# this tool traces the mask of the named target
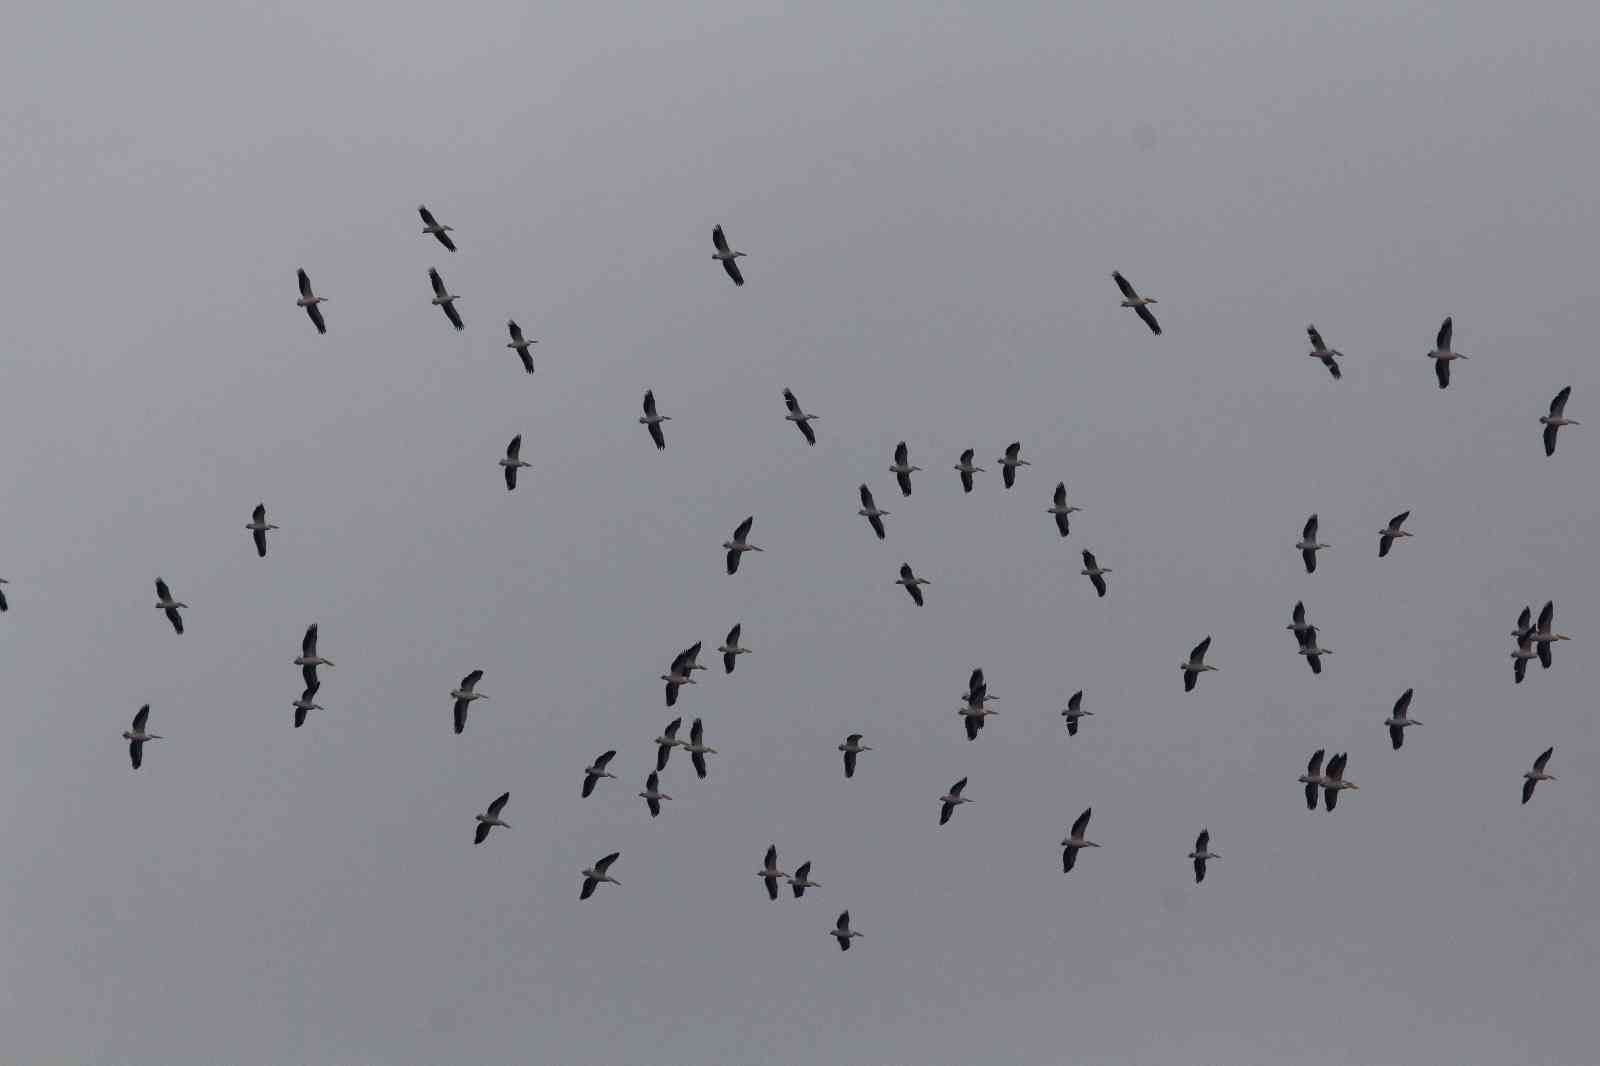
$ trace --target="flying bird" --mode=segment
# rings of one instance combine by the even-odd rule
[[[849,951],[851,939],[862,936],[862,934],[850,929],[850,915],[848,910],[840,913],[835,926],[830,935],[836,938],[841,951]]]
[[[987,717],[999,713],[987,707],[988,694],[986,685],[980,683],[966,693],[964,705],[958,709],[958,714],[963,718],[967,737],[971,741],[975,740]]]
[[[1436,374],[1440,390],[1448,387],[1450,380],[1450,363],[1455,360],[1466,360],[1466,356],[1451,350],[1453,326],[1452,317],[1447,316],[1443,321],[1437,335],[1435,349],[1427,354],[1435,361]]]
[[[294,722],[294,728],[302,728],[309,711],[324,709],[313,700],[320,686],[320,682],[306,686],[302,694],[292,705],[295,711]]]
[[[1064,873],[1070,872],[1075,866],[1077,851],[1089,847],[1101,847],[1098,843],[1087,840],[1084,835],[1092,813],[1092,808],[1087,808],[1073,823],[1068,837],[1061,842],[1061,846],[1064,850],[1062,858]]]
[[[1348,753],[1340,753],[1328,761],[1323,783],[1325,808],[1329,813],[1335,809],[1339,792],[1345,790],[1358,790],[1359,786],[1344,780],[1344,773],[1348,758]]]
[[[742,553],[749,551],[762,551],[765,550],[751,543],[747,539],[753,525],[753,516],[749,516],[736,527],[732,539],[723,543],[722,547],[727,551],[726,562],[726,570],[730,576],[737,573]]]
[[[783,395],[787,409],[786,419],[795,423],[809,445],[815,445],[816,441],[815,433],[809,422],[816,420],[818,416],[804,412],[795,395],[790,389],[784,388]]]
[[[1335,359],[1343,357],[1343,352],[1327,348],[1319,332],[1314,325],[1308,325],[1307,332],[1313,350],[1307,354],[1311,357],[1320,359],[1335,380],[1341,379],[1341,369]]]
[[[458,251],[448,234],[453,227],[439,224],[426,206],[419,206],[418,211],[424,225],[423,233],[432,235],[448,250],[452,252]]]
[[[646,425],[649,433],[658,450],[664,450],[666,446],[662,425],[665,421],[672,420],[670,416],[659,415],[653,390],[646,390],[643,401],[643,408],[644,414],[637,420],[642,424]]]
[[[1211,636],[1207,635],[1201,642],[1194,647],[1189,658],[1182,666],[1185,692],[1189,692],[1193,690],[1200,672],[1215,671],[1216,667],[1204,664],[1204,659],[1211,643]]]
[[[713,240],[715,251],[713,258],[720,261],[724,269],[736,286],[742,286],[744,281],[736,259],[745,256],[745,252],[731,250],[720,223],[713,228]]]
[[[1331,649],[1320,647],[1317,640],[1318,628],[1314,626],[1307,626],[1299,652],[1305,658],[1313,674],[1321,675],[1321,656],[1331,653]]]
[[[652,771],[647,777],[645,789],[637,795],[645,800],[652,818],[659,816],[661,800],[672,800],[671,796],[659,791],[659,775],[658,771]]]
[[[1205,877],[1207,860],[1220,858],[1220,854],[1208,851],[1210,835],[1208,829],[1202,829],[1196,841],[1194,850],[1188,856],[1193,862],[1196,884],[1202,883]]]
[[[1284,628],[1291,630],[1296,638],[1298,646],[1303,647],[1313,627],[1306,621],[1306,611],[1303,601],[1297,601],[1292,612],[1292,622]]]
[[[1532,620],[1531,606],[1525,605],[1519,615],[1516,629],[1510,634],[1518,641],[1531,638],[1536,631],[1536,627]]]
[[[950,787],[949,791],[940,798],[941,810],[939,824],[942,826],[948,822],[954,809],[959,805],[972,802],[963,795],[968,779],[964,777]]]
[[[656,770],[659,772],[664,770],[672,750],[676,747],[681,747],[685,744],[676,738],[676,734],[681,725],[682,720],[680,716],[671,721],[665,728],[662,734],[656,738],[654,742],[658,749],[657,753]]]
[[[525,339],[522,329],[515,320],[508,320],[507,325],[510,341],[505,346],[516,352],[527,374],[533,374],[535,369],[530,350],[531,346],[539,341]]]
[[[488,836],[493,827],[510,827],[508,823],[502,820],[500,816],[509,799],[508,791],[491,802],[485,813],[474,816],[477,823],[474,844],[482,844]]]
[[[1322,764],[1326,749],[1319,749],[1314,752],[1309,761],[1305,772],[1298,779],[1305,787],[1305,797],[1308,810],[1315,810],[1317,806],[1318,790],[1327,781],[1322,771]]]
[[[506,449],[505,456],[497,462],[503,469],[505,483],[508,491],[515,490],[517,481],[517,471],[521,468],[531,467],[531,463],[521,460],[520,455],[522,444],[522,435],[518,434],[511,439]]]
[[[1021,442],[1013,442],[1007,447],[1003,456],[996,460],[1002,467],[1003,485],[1008,489],[1012,488],[1015,482],[1016,469],[1023,465],[1031,465],[1030,461],[1020,458]]]
[[[275,530],[279,527],[266,521],[266,511],[264,503],[258,503],[252,512],[252,521],[244,527],[251,531],[254,543],[259,557],[265,558],[267,553],[267,542],[266,533],[270,530]]]
[[[1407,511],[1395,516],[1384,530],[1380,530],[1380,544],[1379,553],[1380,559],[1388,554],[1395,539],[1413,536],[1410,532],[1405,531],[1401,528],[1408,518],[1411,512]]]
[[[779,868],[777,862],[777,851],[775,845],[770,845],[765,855],[763,867],[757,874],[764,880],[769,899],[774,901],[778,899],[778,880],[790,876]]]
[[[619,857],[620,852],[614,852],[595,862],[592,867],[583,870],[584,881],[580,895],[580,900],[586,900],[591,896],[599,884],[606,883],[620,885],[619,881],[609,875],[609,869]]]
[[[1140,297],[1132,285],[1120,272],[1114,271],[1111,276],[1121,290],[1123,297],[1120,306],[1133,309],[1155,335],[1161,335],[1162,329],[1147,305],[1159,302],[1153,298]]]
[[[740,646],[740,639],[742,631],[742,623],[736,623],[729,631],[724,642],[717,650],[722,656],[726,675],[734,672],[738,656],[749,653],[750,649]]]
[[[865,483],[859,486],[859,496],[861,504],[858,514],[868,519],[869,524],[880,540],[885,539],[886,533],[882,518],[890,513],[877,507],[870,489]]]
[[[1083,508],[1069,505],[1064,482],[1059,482],[1054,491],[1052,505],[1046,510],[1054,516],[1059,535],[1066,538],[1070,532],[1069,515]]]
[[[1537,649],[1537,653],[1542,667],[1548,669],[1552,664],[1552,642],[1570,640],[1568,636],[1553,631],[1553,601],[1548,601],[1539,614],[1537,626],[1531,638]]]
[[[305,309],[319,334],[326,334],[326,328],[324,316],[318,305],[326,299],[315,295],[307,272],[302,268],[297,271],[300,297],[297,301],[297,305]]]
[[[1532,769],[1524,773],[1524,782],[1522,788],[1522,804],[1528,803],[1532,796],[1538,782],[1544,780],[1556,780],[1554,776],[1547,773],[1545,769],[1553,753],[1553,746],[1544,751],[1534,762]]]
[[[907,443],[900,440],[894,451],[894,461],[889,470],[896,475],[897,482],[903,497],[909,497],[912,493],[911,473],[922,470],[922,468],[910,464]]]
[[[592,793],[596,783],[602,778],[613,778],[617,776],[607,771],[607,766],[616,754],[616,750],[608,750],[597,757],[592,764],[585,769],[581,794],[583,798],[588,798]]]
[[[132,721],[131,728],[122,734],[123,738],[129,741],[129,751],[132,768],[136,770],[142,766],[143,746],[147,741],[162,739],[161,735],[146,732],[146,726],[149,715],[150,707],[147,703],[139,709]]]
[[[430,266],[428,273],[434,296],[431,302],[442,309],[454,328],[459,331],[465,327],[463,321],[453,302],[459,297],[448,292],[438,271]]]
[[[1318,542],[1319,517],[1314,512],[1307,520],[1303,528],[1302,536],[1296,547],[1301,553],[1306,572],[1313,575],[1316,571],[1317,559],[1316,553],[1332,546]]]
[[[294,659],[293,663],[302,667],[303,678],[307,687],[319,684],[317,670],[319,666],[335,666],[334,662],[321,656],[318,652],[319,625],[313,622],[306,630],[302,640],[301,654]]]
[[[666,674],[659,675],[659,679],[666,683],[665,696],[666,706],[673,707],[677,701],[679,688],[686,684],[696,684],[689,666],[689,652],[685,651],[675,656]]]
[[[1409,687],[1397,700],[1389,717],[1383,722],[1388,728],[1393,750],[1400,750],[1404,740],[1404,730],[1410,726],[1422,724],[1419,720],[1409,717],[1408,712],[1415,691]]]
[[[862,734],[850,734],[843,743],[838,746],[838,750],[843,753],[844,770],[847,779],[852,778],[854,774],[859,753],[872,750],[869,746],[861,745]]]
[[[1094,712],[1082,710],[1083,691],[1079,690],[1070,697],[1066,708],[1059,713],[1065,718],[1069,736],[1075,736],[1078,732],[1080,718],[1087,716],[1092,716]]]
[[[908,563],[902,563],[896,583],[904,587],[915,604],[920,607],[924,602],[924,597],[920,587],[929,583],[926,579],[916,576]]]
[[[179,609],[185,609],[189,606],[181,601],[174,600],[167,584],[162,578],[158,577],[155,582],[158,600],[155,607],[164,611],[167,618],[177,634],[181,635],[184,631],[184,625]]]
[[[1564,416],[1564,410],[1571,392],[1571,385],[1562,388],[1551,401],[1548,414],[1540,416],[1539,421],[1544,424],[1543,439],[1546,457],[1553,456],[1556,445],[1558,430],[1563,426],[1582,424]]]
[[[1099,597],[1103,598],[1107,592],[1107,585],[1103,575],[1112,572],[1110,568],[1103,568],[1099,566],[1093,553],[1087,549],[1083,549],[1082,556],[1084,567],[1079,573],[1089,577]]]
[[[961,453],[960,462],[954,467],[960,474],[961,482],[965,493],[970,493],[973,488],[973,475],[984,470],[985,468],[973,465],[972,461],[975,453],[975,449],[969,448]]]
[[[453,712],[454,732],[458,735],[464,732],[469,706],[472,701],[488,698],[485,694],[476,692],[475,687],[483,675],[483,670],[475,669],[463,677],[458,687],[451,690],[450,695],[453,701]]]
[[[798,899],[803,897],[806,888],[822,887],[820,883],[809,879],[809,873],[812,865],[812,861],[808,860],[797,868],[794,875],[789,876],[787,880],[793,892],[794,898]]]
[[[707,777],[707,769],[705,755],[717,753],[717,749],[706,746],[703,742],[703,721],[696,717],[691,726],[689,743],[680,744],[690,756],[698,778],[703,779]]]

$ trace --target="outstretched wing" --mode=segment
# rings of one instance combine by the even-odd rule
[[[1449,361],[1442,359],[1436,359],[1435,363],[1436,375],[1438,380],[1439,388],[1443,389],[1448,387],[1450,379],[1450,365]]]
[[[1452,340],[1453,330],[1453,320],[1451,316],[1447,316],[1443,321],[1437,335],[1436,344],[1437,351],[1449,351]]]
[[[491,817],[498,817],[503,809],[509,801],[509,792],[506,792],[494,800],[489,806],[486,813]]]
[[[1147,305],[1140,304],[1136,309],[1137,314],[1151,330],[1153,334],[1158,336],[1162,334],[1162,330],[1153,313]]]
[[[1112,275],[1113,279],[1119,288],[1123,296],[1128,299],[1138,299],[1138,294],[1131,284],[1119,271],[1114,271]]]
[[[1327,350],[1322,337],[1314,325],[1308,325],[1307,329],[1307,333],[1314,352],[1318,353],[1322,353]]]
[[[713,235],[713,241],[715,249],[720,253],[725,254],[729,253],[729,247],[722,228],[719,224],[714,226]]]

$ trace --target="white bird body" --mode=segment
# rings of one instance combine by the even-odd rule
[[[737,572],[739,561],[743,553],[751,551],[764,551],[764,549],[749,542],[747,538],[753,525],[753,516],[749,516],[736,528],[732,538],[721,545],[727,553],[727,572],[731,575]]]
[[[483,843],[492,828],[499,827],[509,828],[510,824],[502,819],[501,813],[509,800],[509,791],[492,801],[485,812],[475,815],[475,820],[479,823],[475,831],[475,844]]]
[[[722,263],[725,271],[737,286],[742,286],[744,282],[740,269],[735,261],[737,258],[744,257],[746,253],[731,249],[720,223],[714,227],[713,234],[714,251],[713,258]]]
[[[1547,773],[1545,769],[1553,753],[1553,746],[1544,751],[1535,761],[1531,770],[1523,774],[1524,782],[1522,790],[1522,803],[1526,804],[1530,799],[1538,782],[1547,780],[1552,781],[1556,779],[1554,775]]]
[[[1102,846],[1086,838],[1086,828],[1092,813],[1092,808],[1088,808],[1079,817],[1071,827],[1068,837],[1063,840],[1060,845],[1063,849],[1063,872],[1070,872],[1075,865],[1077,852],[1085,848]]]
[[[1571,385],[1562,388],[1551,402],[1548,414],[1540,416],[1539,421],[1546,426],[1543,435],[1546,456],[1553,456],[1556,444],[1558,430],[1564,426],[1582,424],[1577,421],[1567,418],[1563,413],[1571,392]]]
[[[1466,356],[1452,350],[1451,345],[1453,330],[1453,318],[1448,316],[1444,320],[1437,335],[1435,348],[1427,354],[1435,361],[1439,388],[1443,389],[1448,386],[1450,379],[1449,364],[1456,360],[1467,360]]]
[[[983,467],[974,465],[972,461],[976,450],[969,447],[961,454],[959,463],[953,467],[960,475],[964,491],[970,493],[972,489],[974,473],[985,471]]]

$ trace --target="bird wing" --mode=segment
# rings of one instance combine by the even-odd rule
[[[728,253],[729,247],[722,228],[720,224],[713,227],[713,242],[717,251],[724,254]]]
[[[982,718],[975,716],[967,715],[963,717],[965,731],[970,742],[975,740],[982,725]]]
[[[176,608],[169,608],[165,612],[167,618],[179,635],[183,634],[184,630],[184,625],[181,614]]]
[[[981,667],[974,668],[969,677],[969,683],[968,692],[975,692],[986,687],[983,669]]]
[[[690,735],[691,743],[696,746],[700,746],[703,739],[703,720],[696,717],[691,726]]]
[[[738,525],[734,532],[734,540],[738,542],[745,542],[753,526],[753,516],[749,516]]]
[[[881,516],[873,513],[868,519],[869,523],[876,535],[878,539],[882,540],[886,538],[886,531]]]
[[[597,861],[594,866],[594,870],[598,873],[603,875],[608,874],[609,868],[620,857],[620,852],[614,852]]]
[[[1532,617],[1531,606],[1525,606],[1519,614],[1517,625],[1518,635],[1532,631]]]
[[[308,314],[319,334],[326,334],[326,329],[325,319],[319,306],[315,304],[306,305],[306,310]]]
[[[900,441],[897,445],[894,451],[894,461],[897,466],[908,466],[908,447],[906,441]]]
[[[728,647],[737,647],[742,633],[742,622],[735,624],[728,632],[725,642]]]
[[[1404,738],[1404,728],[1397,726],[1389,726],[1389,734],[1393,750],[1399,750],[1402,746]]]
[[[836,922],[836,929],[842,932],[849,932],[850,916],[848,910],[841,912]]]
[[[1302,627],[1305,623],[1305,609],[1303,601],[1297,601],[1292,612],[1292,621],[1296,627]]]
[[[475,686],[482,678],[484,671],[480,669],[475,669],[462,678],[460,686],[461,690],[467,692],[472,692]]]
[[[1548,414],[1553,417],[1559,417],[1563,415],[1565,407],[1571,392],[1571,385],[1561,388],[1551,402]]]
[[[297,271],[299,290],[303,298],[310,298],[313,294],[310,280],[306,271],[302,268]]]
[[[971,493],[973,486],[973,474],[968,470],[963,469],[960,473],[960,477],[964,492]],[[970,456],[970,451],[966,455]]]
[[[1063,849],[1063,872],[1067,873],[1071,871],[1075,865],[1077,850],[1069,847]]]
[[[432,288],[436,296],[443,297],[448,295],[439,272],[434,268],[430,268],[428,272],[429,277]]]
[[[815,446],[816,441],[815,430],[811,426],[809,420],[797,422],[797,426],[809,445]]]
[[[1307,764],[1307,776],[1314,778],[1320,776],[1322,763],[1325,753],[1325,749],[1317,749]]]
[[[264,503],[258,503],[252,512],[252,521],[256,524],[264,524],[266,515],[266,511]]]
[[[1450,376],[1450,366],[1449,361],[1442,359],[1436,359],[1435,364],[1436,374],[1440,389],[1448,387]]]
[[[1546,749],[1535,761],[1533,765],[1534,772],[1543,772],[1553,753],[1553,746]]]
[[[943,825],[947,823],[954,808],[953,804],[943,803],[941,809],[939,824]]]
[[[1307,332],[1310,342],[1315,352],[1320,353],[1327,351],[1322,337],[1314,325],[1308,325]]]
[[[1302,552],[1303,563],[1308,574],[1315,573],[1317,563],[1315,550],[1305,549]]]
[[[164,602],[172,600],[169,588],[166,582],[162,578],[158,577],[155,582],[158,599]]]
[[[1557,440],[1558,426],[1546,424],[1542,434],[1543,438],[1544,448],[1547,456],[1553,456]]]
[[[137,732],[143,732],[148,719],[150,708],[149,704],[142,706],[136,713],[132,721],[132,731]]]
[[[920,607],[924,605],[924,596],[921,589],[918,585],[912,584],[907,586],[907,590],[916,605]]]
[[[1072,826],[1070,837],[1081,839],[1089,821],[1092,813],[1092,807],[1084,811],[1075,821]]]
[[[968,779],[964,777],[954,784],[949,793],[954,796],[960,796],[963,792],[967,784]]]
[[[1303,528],[1303,533],[1302,538],[1305,543],[1315,543],[1316,538],[1319,526],[1319,518],[1317,514],[1313,512],[1307,520]]]
[[[443,304],[442,308],[448,319],[457,331],[464,329],[464,323],[452,300]]]
[[[898,471],[896,475],[897,484],[903,496],[908,497],[912,494],[912,488],[910,474],[905,471]]]
[[[863,509],[871,511],[875,510],[875,506],[872,494],[868,486],[863,483],[859,489],[859,496]]]
[[[1414,689],[1408,688],[1399,698],[1395,704],[1393,710],[1393,717],[1400,719],[1405,718],[1414,694]]]
[[[1553,621],[1553,600],[1546,602],[1538,617],[1537,630],[1540,634],[1546,634],[1550,633]]]
[[[704,753],[699,751],[691,752],[691,761],[698,777],[703,780],[707,775],[707,766],[705,760]]]
[[[596,758],[594,762],[594,768],[601,770],[605,770],[610,762],[617,753],[615,750],[608,750]]]
[[[741,553],[730,550],[726,556],[726,571],[728,575],[735,575],[739,567]]]
[[[1092,570],[1098,569],[1097,561],[1093,553],[1089,549],[1085,549],[1081,553],[1085,568]]]
[[[480,844],[484,842],[489,834],[491,826],[486,823],[480,822],[476,826],[474,844]]]
[[[1447,316],[1443,321],[1437,335],[1436,344],[1438,351],[1449,351],[1452,339],[1453,329],[1453,321],[1451,316]]]
[[[770,845],[765,854],[763,869],[776,869],[777,853],[775,845]]]
[[[424,206],[419,206],[418,210],[421,218],[427,227],[436,227],[437,223],[431,212]]]
[[[1203,853],[1207,851],[1210,837],[1208,829],[1202,829],[1196,841],[1195,851]]]
[[[1185,670],[1183,676],[1185,692],[1192,691],[1196,683],[1198,676],[1197,672],[1189,670]]]
[[[1064,482],[1058,482],[1052,497],[1054,506],[1058,508],[1063,508],[1066,504],[1066,491]]]
[[[1394,539],[1392,535],[1386,533],[1380,536],[1380,550],[1379,552],[1380,558],[1386,557],[1392,546]]]
[[[1020,442],[1014,442],[1005,449],[1005,458],[1008,462],[1015,463],[1019,456],[1021,447]]]
[[[1147,305],[1140,304],[1135,310],[1137,314],[1151,330],[1153,334],[1159,336],[1163,332],[1153,313]]]
[[[506,792],[494,800],[489,806],[486,813],[491,817],[498,817],[501,812],[509,800],[509,792]]]
[[[509,335],[512,340],[520,345],[524,340],[524,336],[521,328],[515,320],[508,320],[507,325]]]
[[[1202,663],[1211,643],[1211,636],[1209,635],[1196,645],[1191,654],[1191,660],[1197,664]]]
[[[1104,597],[1107,593],[1107,584],[1104,577],[1097,573],[1090,575],[1091,581],[1097,593],[1097,597]]]
[[[506,458],[514,462],[520,461],[520,451],[522,444],[522,435],[518,434],[511,439],[506,449]]]
[[[1409,517],[1411,511],[1406,511],[1395,516],[1391,521],[1388,528],[1392,531],[1398,532]]]
[[[303,637],[302,646],[302,653],[304,657],[311,657],[316,656],[319,631],[319,623],[313,623],[308,626]]]
[[[1067,707],[1068,711],[1076,713],[1080,710],[1083,696],[1083,691],[1079,690],[1072,695],[1069,699]]]
[[[1522,797],[1521,801],[1524,805],[1530,800],[1537,783],[1535,779],[1530,778],[1523,781],[1522,789]],[[137,768],[137,755],[135,765]]]
[[[783,393],[786,406],[789,412],[796,414],[803,413],[801,409],[796,396],[790,389],[784,388]]]
[[[664,432],[659,422],[652,422],[648,424],[648,430],[653,442],[658,450],[664,450],[665,446]]]
[[[464,700],[456,700],[453,709],[454,732],[458,735],[464,732],[468,711],[468,702]]]
[[[1204,879],[1206,870],[1206,860],[1202,858],[1196,857],[1193,861],[1193,866],[1195,877],[1196,884],[1202,883]]]
[[[731,258],[721,260],[723,268],[730,278],[734,282],[736,286],[742,286],[744,283],[741,270],[736,261]]]
[[[1323,357],[1324,364],[1328,369],[1332,377],[1336,380],[1342,379],[1342,372],[1340,367],[1333,357],[1334,352],[1328,355]]]
[[[847,749],[844,754],[844,759],[845,777],[852,778],[855,771],[857,752],[853,750]]]
[[[1112,277],[1125,298],[1130,299],[1138,299],[1138,295],[1136,291],[1129,281],[1118,271],[1114,271]]]
[[[799,880],[807,880],[812,863],[809,859],[797,868],[794,879]]]
[[[1317,797],[1318,785],[1313,782],[1307,782],[1304,787],[1306,803],[1309,810],[1315,810]]]
[[[593,878],[585,877],[580,894],[580,900],[587,900],[593,893],[597,884]]]
[[[1059,534],[1063,537],[1070,536],[1070,521],[1069,516],[1065,513],[1057,513],[1054,517]]]
[[[647,390],[643,399],[643,410],[646,416],[654,417],[657,413],[656,401],[653,394],[653,390]]]

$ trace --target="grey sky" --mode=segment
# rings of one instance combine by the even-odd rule
[[[8,872],[0,887],[0,1026],[7,1061],[312,1063],[563,1062],[1583,1062],[1593,1058],[1592,992],[1600,939],[1591,647],[1600,587],[1584,538],[1596,519],[1592,427],[1569,431],[1546,461],[1536,420],[1559,387],[1600,427],[1600,379],[1582,314],[1592,305],[1600,17],[1583,4],[1343,5],[1337,14],[1266,4],[836,6],[802,15],[771,4],[593,6],[288,4],[270,15],[205,4],[28,6],[0,44],[6,149],[0,575],[11,580],[0,651],[12,698],[0,768]],[[742,620],[752,655],[683,694],[720,753],[703,783],[675,756],[655,823],[636,797],[667,714],[656,678],[676,651]],[[1518,608],[1554,596],[1570,644],[1513,688],[1507,634]],[[1294,779],[1315,747],[1349,751],[1353,793],[1333,816],[1305,812]],[[321,622],[326,710],[291,730],[300,632]],[[963,739],[956,700],[971,666],[985,666],[1001,712],[975,744]],[[770,904],[754,874],[769,842],[824,887]],[[1302,597],[1334,653],[1313,678],[1282,627]],[[1424,356],[1445,313],[1468,360],[1441,393]],[[1063,879],[1056,843],[1088,804],[1099,849]],[[1159,301],[1160,339],[1116,305],[1113,267]],[[747,513],[765,551],[728,579],[717,546]],[[474,666],[486,671],[466,736],[450,735],[448,690]],[[132,774],[119,733],[144,701],[161,740]],[[1380,719],[1408,685],[1424,727],[1392,753]],[[579,905],[580,867],[616,848],[621,884]],[[1311,510],[1334,547],[1308,578],[1292,543]],[[1342,383],[1302,356],[1307,321],[1347,354]],[[1218,671],[1185,696],[1177,664],[1209,632]],[[326,338],[293,306],[298,265],[328,298]],[[749,256],[737,291],[709,256],[714,222]],[[1519,774],[1550,743],[1559,780],[1519,807]],[[472,816],[508,788],[510,828],[474,849]],[[151,606],[157,573],[192,607],[181,639]],[[821,417],[815,449],[782,420],[785,385]],[[1044,510],[1058,478],[1084,510],[1063,542]],[[647,386],[672,420],[661,455],[635,420]],[[462,335],[427,301],[430,264],[461,297]],[[259,561],[242,526],[258,499],[283,528]],[[502,345],[508,314],[539,340],[531,379]],[[886,468],[899,438],[926,470],[902,501]],[[532,467],[508,495],[494,461],[518,431]],[[1197,889],[1184,856],[1204,824],[1222,857]],[[892,513],[881,545],[854,511],[863,479]],[[612,746],[620,779],[579,800],[582,767]],[[1375,531],[1407,507],[1416,536],[1379,563]],[[1015,438],[1033,463],[1005,493],[992,460]],[[456,256],[420,235],[420,201],[456,228]],[[1078,687],[1096,714],[1070,742],[1056,712]],[[856,730],[874,747],[847,785],[834,746]],[[891,583],[902,560],[933,581],[920,611]],[[969,445],[991,469],[965,497],[950,466]],[[964,774],[975,802],[938,827],[938,795]],[[1104,601],[1077,572],[1083,546],[1114,570]],[[825,934],[845,906],[865,936],[844,956]]]

